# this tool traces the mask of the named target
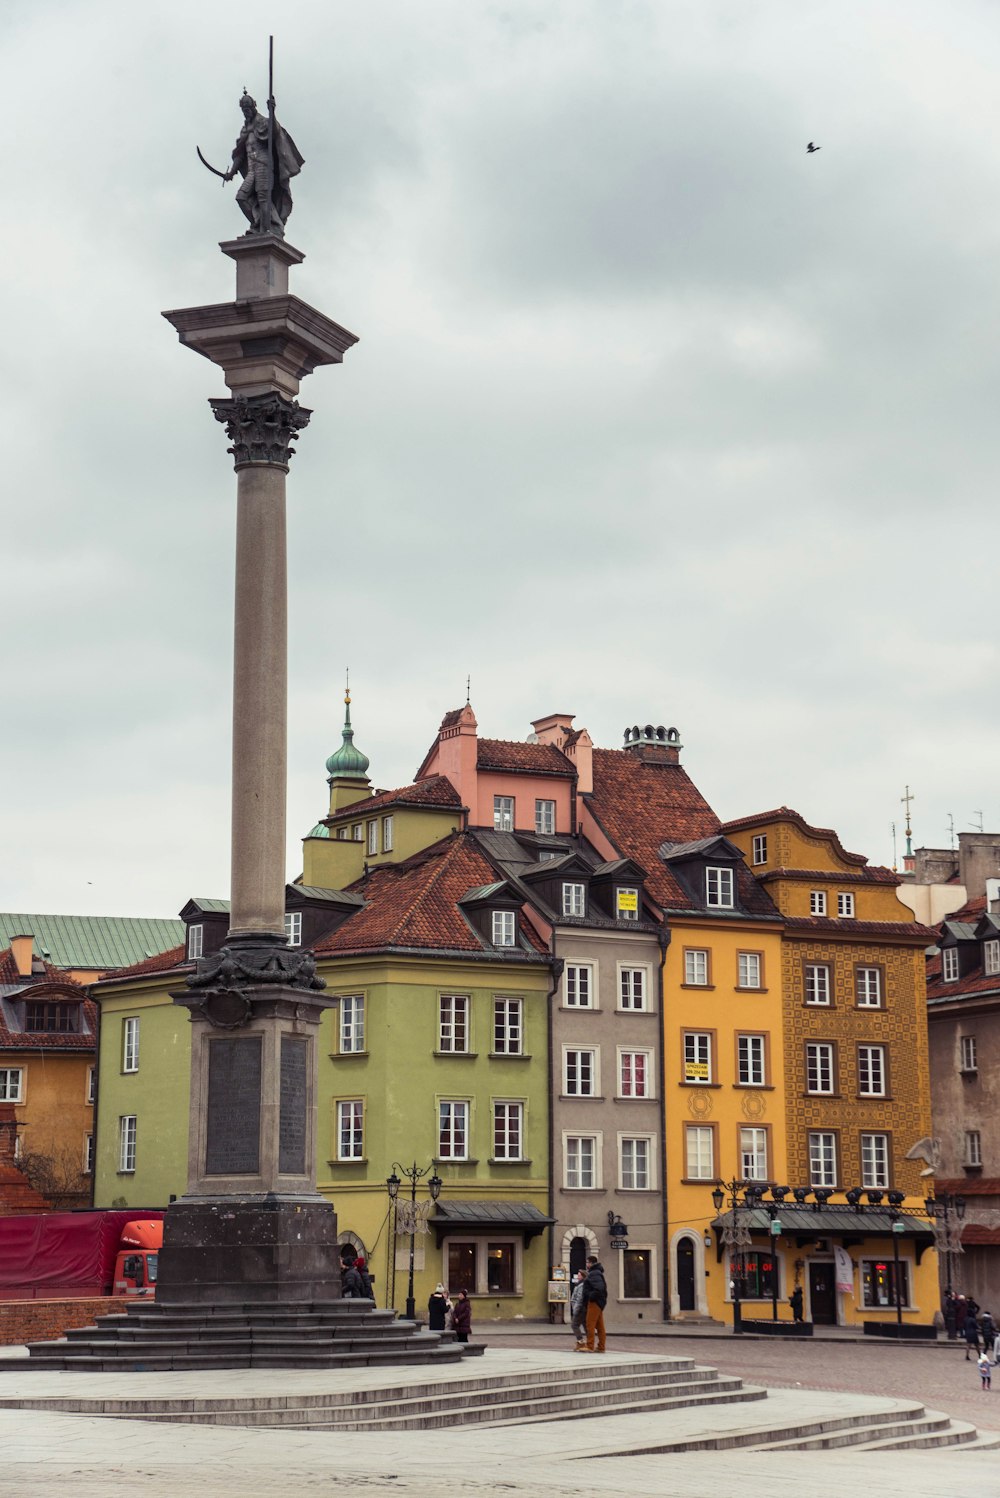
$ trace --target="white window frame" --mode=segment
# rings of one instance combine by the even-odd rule
[[[438,1051],[443,1054],[469,1054],[471,1050],[470,1038],[471,1009],[470,995],[462,993],[440,993],[439,997],[438,1016]]]
[[[697,1181],[710,1181],[716,1179],[715,1154],[715,1132],[710,1124],[684,1124],[684,1172],[686,1180]],[[697,1147],[692,1154],[692,1143]],[[692,1171],[693,1162],[697,1168]],[[707,1142],[707,1155],[704,1147]]]
[[[889,1135],[883,1132],[863,1131],[860,1137],[861,1185],[864,1189],[889,1189],[891,1185]]]
[[[137,1114],[119,1116],[119,1174],[134,1174],[136,1169],[137,1151]]]
[[[810,916],[826,916],[828,907],[827,900],[827,892],[824,890],[810,890]]]
[[[339,1054],[354,1054],[363,1053],[365,1049],[365,1040],[366,1000],[364,994],[349,994],[340,996],[339,1013]]]
[[[139,1039],[140,1021],[138,1016],[123,1017],[122,1026],[122,1053],[121,1070],[123,1074],[133,1074],[139,1071]]]
[[[656,1159],[655,1136],[647,1134],[619,1133],[618,1138],[618,1182],[620,1191],[646,1192],[656,1190]]]
[[[833,1131],[815,1130],[808,1133],[808,1150],[810,1186],[814,1187],[836,1189],[838,1184],[838,1163],[837,1136]]]
[[[20,1104],[24,1102],[24,1067],[0,1067],[0,1102],[14,1104]]]
[[[959,978],[959,960],[957,947],[947,947],[942,949],[942,981],[947,982],[956,982]]]
[[[97,1083],[96,1066],[89,1066],[87,1073],[86,1093],[85,1094],[87,1104],[93,1106],[96,1101],[96,1089]]]
[[[855,894],[851,891],[839,891],[837,894],[837,912],[838,918],[855,918]]]
[[[1000,940],[996,939],[984,941],[983,948],[983,966],[984,974],[991,976],[1000,974]]]
[[[203,956],[204,938],[204,925],[200,923],[188,925],[187,932],[187,960],[198,960]]]
[[[628,921],[638,921],[640,917],[640,911],[641,901],[639,888],[635,886],[615,886],[615,915],[616,919]],[[622,901],[623,896],[629,897],[629,904],[623,908]],[[634,901],[634,909],[631,902]]]
[[[708,1086],[713,1084],[714,1078],[712,1047],[713,1036],[711,1032],[686,1031],[683,1034],[683,1052],[684,1082],[689,1085],[698,1086]],[[692,1075],[692,1069],[700,1070],[705,1067],[705,1076]]]
[[[471,1100],[443,1098],[437,1102],[438,1127],[437,1136],[437,1159],[451,1161],[468,1161],[470,1156]]]
[[[515,798],[510,796],[494,795],[494,831],[512,832],[514,828],[515,810]]]
[[[492,1159],[500,1161],[524,1161],[524,1133],[525,1105],[522,1099],[496,1099],[492,1099]],[[498,1124],[502,1126],[501,1148],[498,1149]]]
[[[569,1046],[563,1045],[563,1097],[592,1098],[600,1096],[600,1048],[593,1046]]]
[[[761,865],[767,862],[767,834],[758,834],[753,836],[752,843],[752,861],[754,865]]]
[[[964,1165],[971,1167],[982,1167],[981,1131],[977,1130],[965,1130],[964,1135]]]
[[[493,1038],[492,1051],[493,1055],[518,1056],[523,1055],[523,1024],[524,1002],[522,997],[503,995],[494,995],[493,1006]]]
[[[977,1048],[977,1038],[974,1034],[960,1035],[960,1070],[964,1073],[974,1073],[978,1071]]]
[[[627,1047],[619,1047],[617,1052],[618,1094],[619,1099],[642,1099],[647,1100],[655,1096],[653,1088],[653,1053],[651,1049]],[[641,1070],[641,1090],[636,1089],[637,1070]],[[641,1067],[637,1068],[636,1061],[641,1061]]]
[[[364,1104],[362,1099],[344,1099],[336,1102],[337,1161],[356,1162],[364,1160]]]
[[[391,813],[382,817],[382,852],[389,852],[393,850],[394,844],[394,818]]]
[[[576,1132],[563,1132],[563,1173],[564,1189],[598,1191],[603,1189],[602,1168],[602,1137],[601,1133],[580,1134]],[[589,1151],[584,1150],[582,1146],[589,1146]],[[584,1178],[589,1171],[589,1181]],[[589,1160],[584,1158],[589,1154]]]
[[[541,835],[554,835],[556,830],[556,801],[542,798],[535,798],[535,833]]]
[[[706,906],[711,909],[735,909],[735,889],[736,883],[735,870],[729,865],[720,866],[708,865],[705,871]]]
[[[684,982],[686,986],[699,987],[709,987],[709,949],[701,949],[689,948],[684,951]]]
[[[297,947],[302,945],[302,911],[294,911],[285,913],[284,922],[286,939],[290,947]]]
[[[511,948],[517,946],[517,923],[516,912],[493,910],[491,914],[492,945],[501,948]]]
[[[92,1175],[94,1170],[95,1152],[95,1136],[93,1132],[89,1132],[84,1135],[83,1148],[82,1171],[83,1175]]]
[[[372,856],[379,854],[379,824],[378,817],[367,821],[367,855]]]
[[[365,833],[364,830],[364,823],[359,822],[352,825],[352,840],[358,842],[363,842]]]
[[[762,989],[762,963],[761,954],[757,952],[740,951],[738,955],[738,986],[742,989]]]
[[[647,1012],[649,988],[649,969],[644,966],[618,964],[618,1009],[624,1012]]]
[[[836,1059],[835,1048],[832,1042],[815,1041],[806,1043],[806,1092],[812,1096],[829,1096],[835,1094],[835,1083]]]
[[[759,1033],[739,1033],[737,1037],[737,1070],[738,1084],[743,1087],[767,1087],[767,1050],[766,1035]]]
[[[878,966],[865,965],[855,968],[855,999],[857,1008],[878,1009],[883,1008],[882,971]]]
[[[863,1044],[858,1047],[858,1091],[860,1096],[868,1098],[876,1097],[881,1098],[887,1096],[887,1048],[881,1044]]]
[[[596,966],[591,963],[573,963],[566,966],[564,977],[563,1004],[567,1008],[591,1010],[597,1008],[596,995],[596,983],[597,977]],[[581,985],[581,976],[585,977]]]
[[[583,882],[562,882],[561,901],[562,915],[576,917],[584,917],[586,913],[586,887]]]
[[[769,1177],[768,1146],[768,1129],[759,1125],[740,1125],[739,1135],[740,1174],[743,1179],[758,1182],[767,1181]]]
[[[830,1007],[832,986],[830,963],[806,963],[804,969],[804,1002],[808,1007]]]

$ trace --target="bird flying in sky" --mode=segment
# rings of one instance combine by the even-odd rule
[[[809,142],[807,146],[807,153],[813,153],[823,148],[816,145],[812,142]]]

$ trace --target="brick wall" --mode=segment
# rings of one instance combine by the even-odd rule
[[[56,1300],[0,1301],[0,1345],[15,1345],[58,1338],[69,1328],[90,1325],[97,1315],[110,1313],[124,1308],[123,1298],[100,1297]]]

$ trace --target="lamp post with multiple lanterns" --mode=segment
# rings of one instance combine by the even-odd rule
[[[406,1320],[415,1320],[414,1271],[416,1219],[416,1199],[417,1183],[434,1170],[433,1163],[420,1170],[414,1160],[410,1169],[394,1160],[391,1174],[386,1181],[390,1202],[396,1203],[403,1176],[410,1182],[409,1257],[408,1289],[405,1312]],[[438,1201],[443,1184],[441,1178],[434,1171],[428,1181],[428,1188],[432,1201]]]

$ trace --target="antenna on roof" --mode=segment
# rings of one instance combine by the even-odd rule
[[[953,813],[948,814],[950,849],[954,850],[955,846],[955,825]]]
[[[973,828],[981,833],[984,833],[984,813],[981,811],[974,811],[972,815],[978,819],[978,826],[974,823],[969,823]]]
[[[467,677],[467,688],[466,705],[470,705],[471,697],[471,673]]]

